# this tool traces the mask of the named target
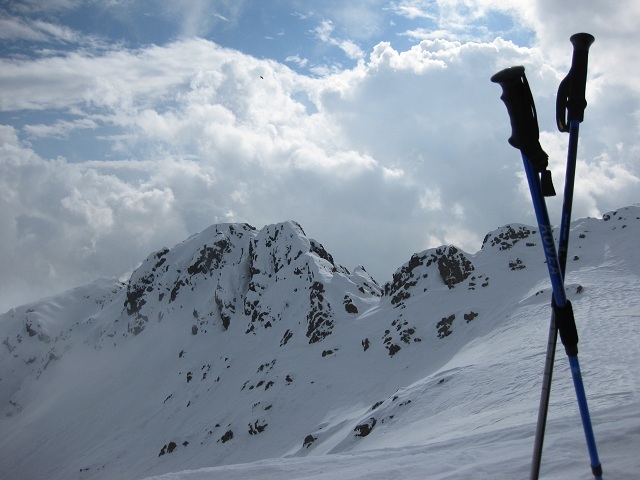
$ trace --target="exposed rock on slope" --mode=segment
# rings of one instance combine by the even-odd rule
[[[481,250],[472,256],[450,245],[415,253],[382,288],[360,265],[351,271],[338,264],[319,242],[308,238],[298,223],[286,222],[257,229],[245,224],[217,224],[173,247],[159,250],[143,261],[125,284],[109,278],[0,315],[0,444],[0,469],[7,479],[132,479],[187,468],[243,462],[269,457],[311,455],[384,447],[387,438],[398,438],[419,416],[434,430],[448,431],[464,406],[500,422],[503,415],[491,394],[494,376],[483,375],[482,362],[491,362],[496,349],[502,349],[504,330],[522,328],[525,312],[544,312],[548,321],[549,288],[546,268],[535,228],[512,224],[487,234]],[[582,283],[567,285],[576,312],[583,310],[594,286],[589,275],[622,265],[615,275],[633,274],[635,267],[620,260],[635,248],[640,227],[640,207],[635,206],[608,213],[603,220],[586,219],[573,223],[573,270],[583,268]],[[528,382],[519,369],[509,386]],[[468,400],[469,388],[480,390]],[[501,376],[510,370],[501,363]]]

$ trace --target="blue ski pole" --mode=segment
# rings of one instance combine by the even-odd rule
[[[565,184],[558,249],[558,259],[563,279],[565,278],[573,197],[579,128],[586,105],[585,94],[587,67],[588,49],[595,39],[590,34],[580,33],[572,36],[570,40],[574,48],[571,68],[567,76],[560,85],[557,97],[556,110],[556,119],[558,127],[561,132],[570,131],[565,180]],[[555,319],[555,314],[552,312],[549,330],[545,364],[532,462],[530,473],[530,480],[538,480],[539,476],[553,372],[558,331]],[[570,128],[567,128],[567,110],[569,110]],[[571,107],[567,108],[570,103]]]
[[[555,321],[568,357],[584,431],[591,462],[591,467],[596,480],[602,480],[602,469],[598,454],[581,373],[578,357],[578,336],[571,304],[566,297],[560,265],[556,254],[553,233],[549,220],[537,173],[533,170],[529,161],[523,153],[525,169],[534,202],[534,207],[543,244],[553,290],[553,313]]]
[[[597,480],[602,480],[602,469],[598,457],[578,359],[578,336],[571,304],[566,297],[562,270],[560,266],[544,197],[554,195],[550,172],[546,170],[548,163],[548,157],[539,144],[539,135],[536,110],[524,71],[524,67],[519,66],[506,69],[494,75],[490,80],[501,85],[503,92],[501,98],[507,107],[513,132],[509,140],[510,144],[521,151],[540,233],[553,291],[553,313],[562,342],[568,355],[577,398],[590,456],[592,471]]]

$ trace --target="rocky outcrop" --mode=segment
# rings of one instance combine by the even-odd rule
[[[180,298],[189,296],[204,284],[210,285],[212,294],[199,300],[203,307],[197,310],[210,312],[207,317],[194,315],[198,321],[196,331],[205,331],[214,322],[218,322],[224,329],[228,328],[231,318],[236,312],[239,297],[238,292],[234,287],[241,286],[246,283],[247,271],[246,244],[256,230],[248,224],[221,224],[212,227],[178,245],[172,249],[165,248],[149,256],[131,276],[127,286],[126,299],[124,305],[127,314],[130,318],[128,324],[128,334],[137,335],[145,329],[151,318],[161,320],[173,308],[180,308]]]
[[[536,230],[524,225],[515,224],[513,225],[507,225],[487,234],[484,239],[481,248],[490,247],[496,248],[501,251],[508,250],[515,246],[519,242],[527,239],[526,246],[535,246],[537,230]]]
[[[451,289],[469,277],[475,268],[465,254],[454,246],[444,246],[435,249],[431,249],[412,256],[410,260],[394,273],[392,281],[385,284],[385,295],[389,297],[392,305],[399,307],[414,294],[420,292],[425,293],[429,288],[444,284]]]
[[[368,300],[382,295],[382,289],[363,267],[357,267],[353,274],[334,260],[320,242],[307,238],[300,224],[291,221],[266,226],[259,231],[247,224],[223,224],[214,226],[170,249],[165,248],[149,256],[132,275],[128,283],[124,307],[128,317],[126,335],[138,335],[154,320],[161,321],[167,318],[176,318],[174,312],[185,308],[192,313],[187,327],[193,336],[214,331],[227,331],[235,321],[243,324],[245,333],[255,335],[278,326],[280,346],[284,346],[296,338],[306,338],[308,343],[317,343],[331,335],[334,324],[335,309],[355,315]],[[305,329],[281,328],[294,313],[303,311],[306,318]],[[327,291],[325,284],[335,276],[340,277],[351,293]]]

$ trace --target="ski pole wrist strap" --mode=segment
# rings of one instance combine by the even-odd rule
[[[500,85],[503,90],[501,98],[505,104],[509,115],[512,132],[508,142],[514,147],[520,150],[530,163],[535,171],[541,174],[541,185],[544,196],[554,196],[555,192],[552,181],[551,174],[547,169],[548,165],[548,156],[539,143],[539,129],[537,119],[537,114],[531,91],[522,66],[515,66],[500,71],[491,77],[491,81]]]
[[[578,355],[578,343],[579,339],[572,306],[571,302],[567,301],[563,307],[558,307],[553,296],[552,298],[552,306],[555,318],[555,322],[563,345],[567,356],[574,357]]]

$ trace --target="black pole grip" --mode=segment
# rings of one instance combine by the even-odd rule
[[[569,123],[574,120],[581,122],[584,120],[584,111],[587,105],[585,96],[589,49],[595,40],[593,36],[587,33],[578,33],[571,36],[570,40],[574,48],[572,59],[572,64],[569,73],[561,83],[558,92],[556,106],[556,117],[558,128],[561,132],[569,132]]]
[[[512,146],[520,150],[527,158],[537,172],[542,172],[548,167],[548,156],[543,150],[539,142],[539,131],[536,111],[531,92],[525,74],[525,68],[521,66],[515,66],[500,71],[491,77],[491,81],[500,85],[503,90],[501,97],[506,106],[512,129],[512,133],[508,141]]]

